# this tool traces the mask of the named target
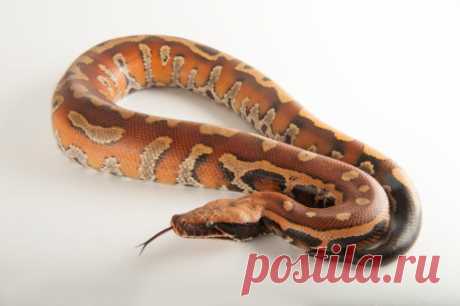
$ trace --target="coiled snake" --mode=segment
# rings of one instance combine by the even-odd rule
[[[393,161],[366,145],[324,124],[303,108],[284,92],[278,85],[250,66],[224,53],[198,43],[177,37],[144,35],[125,37],[107,41],[90,49],[75,60],[60,81],[53,96],[52,121],[59,147],[67,156],[84,166],[115,175],[159,182],[238,191],[249,194],[237,199],[217,200],[184,214],[173,216],[170,229],[182,237],[246,240],[264,233],[274,233],[283,237],[293,244],[310,252],[320,247],[330,248],[335,243],[342,245],[357,244],[358,254],[379,254],[387,261],[406,251],[414,242],[420,229],[421,209],[414,190],[405,174]],[[115,103],[130,92],[151,87],[177,87],[201,94],[232,110],[254,126],[264,136],[216,126],[147,115],[122,108]]]

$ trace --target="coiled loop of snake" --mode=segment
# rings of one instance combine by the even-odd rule
[[[69,68],[59,83],[54,94],[52,120],[59,146],[67,156],[85,166],[116,175],[165,183],[234,190],[250,194],[237,199],[226,199],[214,201],[192,211],[172,218],[171,225],[176,234],[184,237],[247,240],[263,233],[275,233],[287,239],[293,244],[310,251],[320,247],[330,248],[335,242],[342,245],[357,244],[359,253],[379,254],[388,260],[406,251],[413,243],[419,233],[421,209],[413,188],[403,171],[391,160],[364,144],[324,124],[300,106],[275,83],[253,68],[226,54],[198,43],[176,37],[147,35],[126,37],[110,40],[92,48],[79,57]],[[152,116],[124,109],[115,103],[130,92],[151,87],[177,87],[201,94],[230,109],[254,126],[263,136],[211,125]]]

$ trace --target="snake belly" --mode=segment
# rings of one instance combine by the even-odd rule
[[[344,245],[356,243],[361,253],[382,255],[387,261],[407,251],[418,236],[421,220],[421,208],[415,191],[403,170],[390,159],[367,145],[332,128],[319,120],[297,103],[278,85],[255,69],[239,60],[207,46],[178,37],[142,35],[113,39],[95,46],[76,59],[59,82],[53,96],[52,111],[52,123],[59,147],[67,156],[84,166],[115,175],[163,183],[231,190],[257,195],[255,200],[231,204],[227,210],[222,210],[218,203],[205,208],[209,213],[199,211],[201,220],[208,225],[219,209],[218,221],[222,224],[257,222],[264,220],[265,226],[296,244],[310,250],[320,247],[330,248],[335,242]],[[132,111],[119,106],[115,103],[131,92],[152,87],[171,87],[180,88],[203,95],[233,111],[253,126],[261,135],[211,125],[154,116]]]

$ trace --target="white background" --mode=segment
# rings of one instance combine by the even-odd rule
[[[3,1],[0,14],[0,100],[0,170],[0,305],[212,305],[348,305],[458,304],[459,244],[459,164],[460,40],[460,3],[452,1],[197,1]],[[297,255],[299,251],[278,238],[268,237],[248,243],[181,239],[171,233],[156,241],[140,258],[134,246],[168,224],[172,214],[186,211],[213,199],[235,194],[126,180],[93,173],[67,161],[57,149],[50,127],[50,97],[57,81],[71,62],[86,49],[109,38],[142,33],[175,35],[195,40],[225,51],[260,69],[280,84],[308,109],[333,126],[379,149],[400,163],[412,177],[423,203],[423,225],[419,240],[410,251],[411,255],[441,255],[438,284],[422,284],[413,281],[412,268],[402,284],[296,284],[289,282],[278,286],[268,282],[253,287],[249,297],[239,297],[246,260],[250,252]],[[236,116],[200,97],[173,90],[154,90],[133,94],[123,104],[136,110],[249,130]]]

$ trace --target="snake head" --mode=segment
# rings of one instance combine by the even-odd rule
[[[200,207],[186,213],[173,216],[171,220],[171,226],[162,230],[154,235],[146,241],[139,245],[141,254],[148,245],[158,237],[171,230],[173,230],[178,236],[186,238],[211,238],[243,241],[251,239],[268,231],[262,219],[262,215],[265,203],[255,192],[253,194],[235,199],[221,199],[210,202]]]
[[[304,232],[301,228],[308,228],[309,224],[300,224],[299,217],[304,215],[310,208],[281,193],[275,192],[255,192],[248,195],[234,199],[221,199],[210,202],[198,208],[182,214],[174,215],[171,220],[170,227],[158,233],[141,245],[143,250],[150,242],[167,231],[172,230],[180,237],[189,238],[209,238],[242,241],[249,240],[265,233],[271,233],[283,238],[292,244],[310,253],[323,244],[322,237],[311,236],[309,232]]]
[[[202,206],[184,214],[174,215],[171,220],[171,226],[175,233],[179,236],[187,238],[210,238],[236,240],[248,240],[253,238],[262,233],[266,232],[265,227],[260,221],[261,220],[264,203],[252,195],[248,195],[237,199],[221,199],[210,202]]]

